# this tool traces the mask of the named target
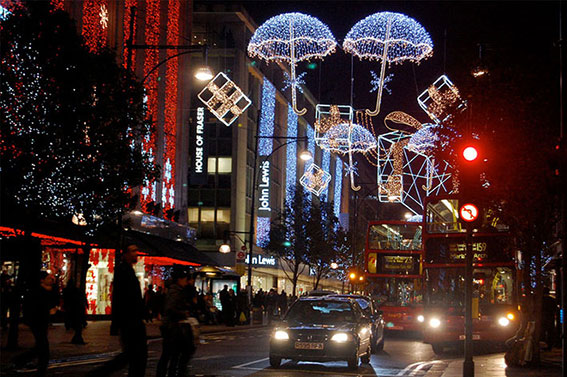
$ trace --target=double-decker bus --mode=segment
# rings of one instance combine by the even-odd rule
[[[422,224],[418,222],[396,221],[371,221],[368,225],[365,252],[365,272],[368,292],[378,303],[383,314],[387,330],[414,331],[422,329],[419,319],[423,320],[422,313],[422,267],[421,263],[422,255]]]
[[[431,344],[435,353],[442,353],[445,347],[458,345],[464,340],[465,278],[466,231],[458,222],[458,198],[447,196],[436,198],[430,198],[426,201],[424,221],[424,257],[423,261],[424,281],[424,341]],[[498,218],[489,211],[483,211],[482,223],[474,233],[472,238],[473,262],[473,341],[501,343],[514,335],[519,325],[517,273],[514,249],[506,226],[499,224]]]

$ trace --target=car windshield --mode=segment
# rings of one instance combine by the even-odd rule
[[[298,301],[292,306],[286,317],[287,320],[302,323],[323,323],[327,324],[341,322],[351,322],[355,321],[355,314],[351,306],[348,302],[332,301]]]

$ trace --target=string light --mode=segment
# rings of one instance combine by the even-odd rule
[[[284,92],[287,88],[292,87],[296,88],[300,93],[303,93],[303,89],[300,85],[305,85],[305,80],[304,82],[303,78],[306,74],[306,72],[301,73],[301,74],[294,79],[286,72],[284,70],[284,78],[283,82],[285,85],[282,89]]]
[[[276,97],[276,90],[273,84],[264,77],[262,91],[260,121],[258,134],[259,138],[258,143],[258,156],[267,156],[271,154],[273,149],[273,139],[271,138],[274,134],[275,111]]]
[[[292,203],[293,195],[293,187],[296,186],[297,174],[297,143],[291,143],[286,146],[286,202]],[[296,139],[298,131],[298,115],[293,111],[292,106],[288,103],[287,128],[287,137]]]
[[[331,179],[331,175],[325,171],[315,164],[311,164],[307,170],[304,174],[300,179],[300,184],[308,191],[318,196],[320,195],[323,190],[327,187]]]
[[[137,0],[125,0],[124,11],[123,26],[124,34],[123,57],[123,65],[125,68],[128,67],[128,53],[127,43],[130,39],[130,27],[132,15],[132,9],[137,5]],[[136,50],[133,50],[131,56],[130,67],[134,68],[135,64]],[[133,21],[133,35],[136,36],[137,25],[137,21],[136,16]]]
[[[341,205],[342,183],[342,175],[343,165],[341,160],[338,158],[334,161],[336,161],[335,169],[334,198],[333,197],[334,205],[334,214],[338,219],[340,215]]]
[[[375,91],[379,90],[380,84],[380,78],[374,71],[370,71],[372,78],[371,82],[370,82],[372,86],[371,90],[369,92],[371,93]],[[383,89],[384,89],[390,94],[392,93],[391,89],[388,88],[387,84],[391,82],[393,80],[394,74],[389,74],[384,78],[383,83]]]
[[[452,83],[446,75],[442,75],[421,94],[417,98],[418,103],[423,110],[429,115],[431,119],[437,123],[450,123],[455,113],[464,111],[467,106],[467,102],[461,98],[458,88]]]
[[[205,87],[197,96],[217,118],[227,126],[229,126],[250,106],[251,101],[236,84],[220,71]]]
[[[373,135],[365,128],[359,125],[351,123],[341,123],[341,124],[334,126],[326,132],[324,137],[320,141],[320,147],[323,149],[338,153],[345,154],[355,152],[365,153],[369,150],[376,147],[376,141]]]
[[[296,77],[296,66],[298,62],[315,58],[322,59],[336,50],[336,42],[328,27],[315,17],[299,13],[286,13],[271,18],[262,24],[254,33],[247,48],[249,56],[253,58],[258,57],[267,61],[284,62],[290,63],[291,73],[290,78],[291,86],[293,111],[299,115],[304,115],[307,109],[297,110],[296,88],[299,84]]]
[[[98,53],[101,49],[106,47],[108,38],[107,33],[108,11],[105,13],[102,12],[103,8],[107,10],[107,0],[85,0],[83,3],[82,32],[85,44],[92,53]]]
[[[344,175],[347,176],[348,176],[352,174],[359,176],[358,170],[357,163],[355,160],[352,165],[346,164],[345,163]]]
[[[323,150],[322,153],[322,169],[327,172],[330,172],[331,167],[330,166],[331,158],[331,154],[329,151]],[[322,193],[327,199],[328,197],[328,186],[326,186]]]
[[[417,63],[433,54],[433,44],[429,35],[417,21],[401,13],[385,12],[380,12],[369,16],[355,24],[347,34],[343,43],[344,51],[352,54],[360,59],[376,60],[381,62],[381,68],[380,77],[374,80],[378,82],[376,107],[374,111],[366,110],[366,114],[374,116],[379,114],[383,89],[386,81],[385,71],[387,63],[400,63],[407,61]]]

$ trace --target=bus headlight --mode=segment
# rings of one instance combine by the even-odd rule
[[[277,330],[274,334],[274,339],[279,340],[288,340],[289,338],[289,336],[287,332],[282,330]]]
[[[498,324],[503,327],[505,327],[509,325],[510,321],[509,319],[505,317],[502,317],[498,319]]]
[[[421,323],[423,323],[425,319],[423,315],[418,315],[417,317],[417,321]]]
[[[348,335],[345,333],[340,332],[333,335],[331,339],[333,341],[340,343],[346,342],[348,339]]]
[[[437,318],[433,318],[429,320],[429,324],[431,326],[429,327],[436,328],[440,327],[441,323],[441,321]]]

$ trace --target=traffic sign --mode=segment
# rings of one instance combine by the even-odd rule
[[[246,254],[245,252],[241,250],[236,253],[236,258],[237,262],[243,262],[245,259]]]
[[[460,217],[463,221],[468,222],[472,222],[476,220],[478,218],[479,212],[478,208],[473,204],[469,203],[468,203],[461,206],[459,211]]]

